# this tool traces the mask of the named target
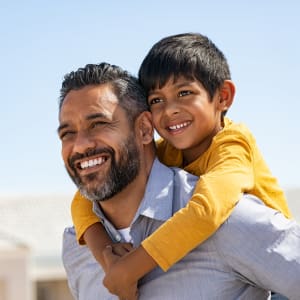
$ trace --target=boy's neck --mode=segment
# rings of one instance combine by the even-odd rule
[[[182,150],[183,160],[183,166],[181,167],[184,167],[188,165],[204,154],[210,146],[214,138],[223,128],[223,126],[220,126],[214,133],[207,137],[205,141],[204,141],[199,145],[196,146],[192,148]]]

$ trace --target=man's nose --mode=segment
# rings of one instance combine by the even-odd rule
[[[74,142],[73,151],[75,153],[84,153],[87,151],[96,147],[96,141],[92,138],[85,132],[78,132],[76,138]]]

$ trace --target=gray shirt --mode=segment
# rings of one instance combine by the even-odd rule
[[[217,299],[227,300],[240,299],[268,299],[270,290],[280,293],[291,299],[299,299],[300,291],[300,226],[294,221],[288,220],[280,213],[264,206],[260,200],[250,195],[244,195],[237,205],[229,218],[214,235],[204,242],[166,272],[157,268],[144,277],[139,284],[140,299],[170,300]],[[179,169],[165,167],[156,160],[153,165],[146,189],[145,195],[130,227],[130,233],[134,246],[138,246],[142,241],[164,222],[171,217],[173,213],[185,206],[191,195],[195,184],[198,178]],[[76,241],[74,227],[65,229],[63,240],[63,261],[68,277],[69,286],[74,297],[78,300],[105,300],[118,298],[110,294],[102,284],[104,273],[86,246],[79,246]],[[122,240],[122,236],[105,217],[96,204],[94,208],[96,214],[101,218],[106,229],[115,242]]]

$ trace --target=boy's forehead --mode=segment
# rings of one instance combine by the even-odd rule
[[[155,90],[160,89],[166,86],[172,86],[179,87],[185,85],[189,85],[196,82],[202,85],[196,78],[192,76],[191,76],[180,75],[182,74],[178,75],[177,76],[173,75],[164,80],[157,81],[156,84],[152,90],[149,91],[152,92]]]

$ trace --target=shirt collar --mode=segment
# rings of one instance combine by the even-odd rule
[[[172,215],[173,192],[174,182],[174,171],[159,162],[158,159],[155,159],[148,180],[144,196],[136,213],[132,223],[141,215],[145,216],[149,218],[164,221],[168,220]],[[93,209],[96,215],[107,222],[107,220],[98,204],[93,203]]]
[[[160,163],[158,159],[155,159],[148,180],[146,188],[145,193],[135,217],[134,220],[140,215],[146,216],[146,217],[162,221],[166,221],[168,219],[172,216],[173,197],[174,189],[174,170]]]

